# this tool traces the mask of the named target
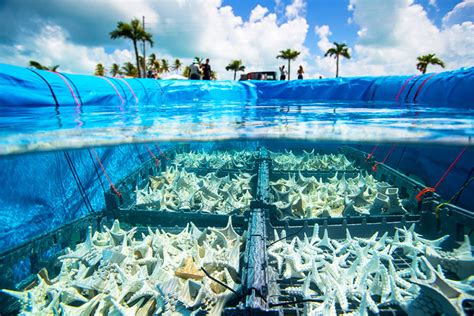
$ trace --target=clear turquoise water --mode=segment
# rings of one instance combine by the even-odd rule
[[[446,144],[469,144],[474,132],[474,110],[469,108],[429,107],[418,105],[401,105],[390,102],[299,102],[286,100],[261,103],[244,103],[240,102],[212,103],[208,102],[172,103],[157,105],[100,106],[66,107],[59,108],[30,106],[13,108],[0,106],[0,155],[15,153],[140,142],[174,140],[207,140],[281,138],[330,141],[439,143]]]

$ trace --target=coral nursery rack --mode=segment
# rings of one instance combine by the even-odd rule
[[[251,183],[252,199],[246,211],[232,213],[232,222],[237,232],[247,232],[240,273],[242,285],[240,301],[225,309],[225,315],[292,315],[302,313],[306,306],[284,291],[277,293],[275,289],[300,285],[296,280],[281,280],[271,272],[273,263],[269,260],[268,249],[276,240],[274,233],[280,234],[284,229],[288,237],[310,235],[316,225],[327,232],[330,238],[340,240],[346,237],[346,231],[359,238],[368,238],[376,232],[393,234],[396,230],[416,223],[416,231],[431,239],[448,234],[447,247],[453,247],[474,229],[474,216],[471,212],[451,204],[441,204],[441,197],[435,193],[430,193],[419,203],[414,197],[425,186],[385,164],[378,164],[376,171],[371,173],[375,179],[399,188],[400,196],[407,201],[406,206],[411,212],[406,214],[305,218],[282,218],[278,216],[272,194],[271,183],[296,174],[326,180],[344,172],[348,177],[360,172],[369,172],[375,162],[373,158],[367,159],[368,154],[350,147],[342,147],[339,151],[356,164],[356,170],[304,170],[275,170],[270,152],[262,147],[256,152],[252,167],[225,169],[187,168],[188,172],[204,175],[214,172],[220,177],[244,172],[255,174]],[[160,227],[167,231],[178,231],[191,221],[198,227],[225,227],[230,216],[224,214],[215,214],[186,210],[172,212],[159,210],[159,205],[148,205],[148,209],[136,205],[136,189],[145,186],[150,176],[157,175],[171,165],[177,154],[189,152],[189,146],[184,145],[171,148],[162,155],[151,157],[136,170],[116,185],[122,196],[110,190],[105,193],[106,207],[101,213],[85,217],[0,254],[0,270],[5,276],[0,288],[24,288],[34,281],[36,274],[44,267],[53,274],[59,273],[54,263],[65,247],[72,247],[84,240],[88,227],[97,230],[117,219],[126,225],[141,227]],[[4,314],[15,313],[19,307],[18,303],[1,295],[0,308]],[[26,266],[31,274],[19,278],[15,273]],[[398,310],[388,307],[380,313],[397,314]],[[395,262],[403,267],[403,259],[397,257]]]

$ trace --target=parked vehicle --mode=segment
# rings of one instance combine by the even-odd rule
[[[277,80],[277,72],[273,71],[261,71],[259,72],[251,72],[246,74],[242,74],[240,78],[240,80]]]

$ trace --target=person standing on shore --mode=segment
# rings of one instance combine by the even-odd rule
[[[302,80],[303,78],[304,71],[302,65],[300,65],[298,71],[297,70],[298,79]]]
[[[279,66],[280,74],[280,80],[286,80],[287,70],[286,72],[285,67],[283,64],[280,68]]]
[[[207,58],[204,64],[201,65],[201,69],[203,73],[203,80],[211,80],[211,67],[209,63],[209,58]]]
[[[201,79],[200,74],[200,68],[197,61],[196,60],[189,66],[190,70],[190,79],[193,80],[199,80]]]

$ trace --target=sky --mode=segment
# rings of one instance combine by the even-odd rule
[[[278,70],[278,66],[287,63],[276,58],[280,50],[291,48],[302,52],[292,64],[291,75],[295,79],[298,64],[304,66],[306,78],[335,77],[335,59],[323,55],[334,42],[347,43],[352,58],[341,60],[340,76],[391,75],[416,74],[416,58],[423,54],[434,53],[444,61],[448,70],[474,66],[474,0],[0,0],[0,62],[26,67],[31,59],[46,65],[60,65],[59,71],[74,73],[92,74],[97,63],[103,63],[107,69],[113,63],[135,62],[131,40],[111,40],[109,34],[119,21],[128,21],[145,16],[145,28],[153,34],[154,46],[146,48],[146,55],[153,53],[172,62],[177,57],[186,65],[196,56],[209,59],[219,79],[231,79],[233,74],[224,69],[232,59],[241,59],[247,71]],[[428,71],[440,72],[441,68],[433,65]]]

